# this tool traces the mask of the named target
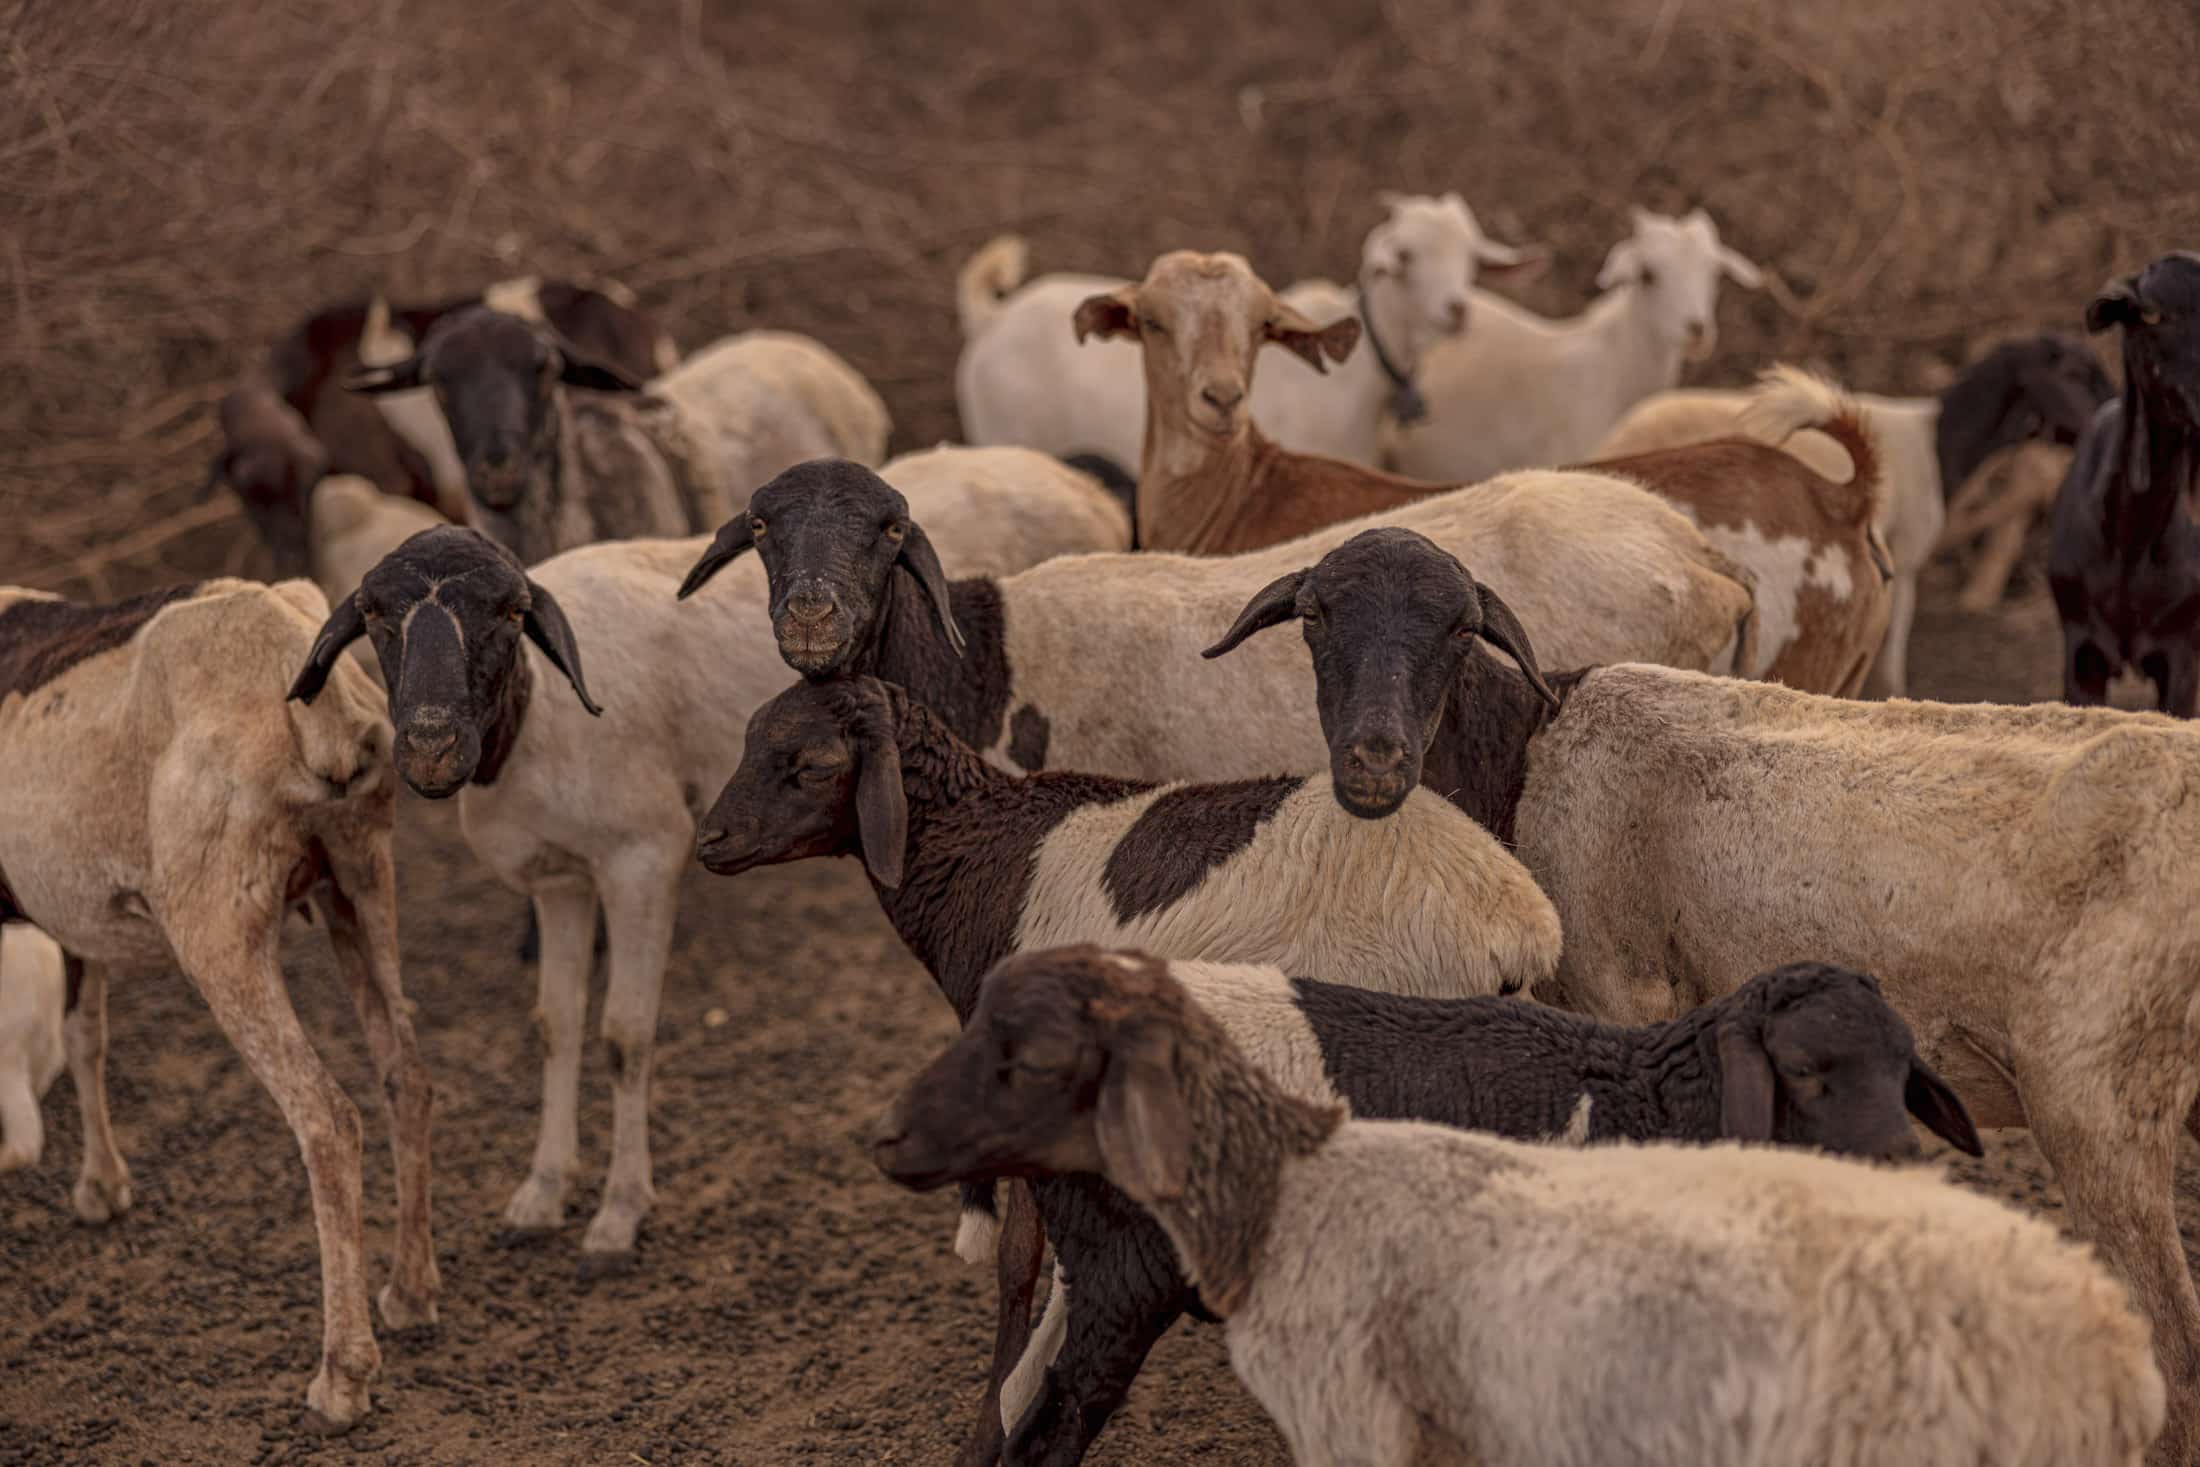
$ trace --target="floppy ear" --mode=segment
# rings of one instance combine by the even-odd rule
[[[583,707],[593,716],[601,716],[602,709],[591,699],[582,676],[579,653],[571,627],[554,597],[529,578],[531,604],[523,619],[523,632],[567,678]]]
[[[1747,289],[1761,289],[1763,284],[1763,277],[1759,267],[1738,252],[1723,244],[1716,246],[1715,257],[1729,278]]]
[[[907,806],[901,771],[899,748],[891,733],[891,722],[882,707],[872,717],[868,712],[859,733],[859,769],[856,802],[858,828],[865,866],[875,880],[888,889],[898,888],[903,877],[907,829]]]
[[[1913,1056],[1905,1086],[1905,1108],[1930,1130],[1957,1148],[1974,1157],[1983,1156],[1983,1148],[1974,1126],[1959,1096],[1927,1064]]]
[[[1296,602],[1299,590],[1310,569],[1300,569],[1279,578],[1257,592],[1244,608],[1222,639],[1202,652],[1202,658],[1213,659],[1231,651],[1253,633],[1292,618],[1296,613]]]
[[[1721,1135],[1726,1139],[1763,1142],[1771,1140],[1774,1083],[1770,1060],[1763,1047],[1756,1025],[1737,1014],[1728,1014],[1719,1024],[1717,1038],[1722,1094]]]
[[[1318,372],[1327,373],[1324,358],[1341,363],[1350,355],[1361,334],[1361,325],[1356,316],[1347,316],[1319,327],[1297,310],[1279,302],[1264,329],[1265,338],[1296,353]]]
[[[2088,333],[2099,333],[2118,325],[2128,326],[2139,319],[2142,309],[2136,275],[2111,280],[2086,306],[2085,325]]]
[[[964,651],[965,641],[952,613],[948,584],[937,555],[921,527],[911,520],[898,557],[900,565],[916,578],[930,600],[937,619],[950,645],[959,656]]]
[[[752,516],[744,511],[722,525],[705,551],[688,573],[677,592],[677,599],[688,599],[728,563],[753,547]]]
[[[350,644],[364,634],[365,625],[355,592],[343,599],[333,610],[310,648],[306,662],[290,687],[286,699],[300,701],[310,705],[322,690],[338,659]]]
[[[559,348],[561,360],[559,380],[566,385],[594,391],[612,393],[630,393],[642,391],[642,384],[621,369],[611,364],[588,356],[562,343]]]
[[[369,395],[408,390],[423,387],[423,363],[420,355],[416,353],[399,362],[386,366],[368,368],[345,379],[342,385],[348,391]]]
[[[1542,677],[1529,640],[1519,619],[1494,591],[1477,582],[1482,608],[1482,624],[1478,634],[1485,640],[1505,651],[1519,666],[1534,691],[1554,710],[1559,706],[1559,699]]]
[[[1096,1137],[1107,1179],[1141,1205],[1182,1195],[1190,1165],[1191,1125],[1176,1085],[1173,1044],[1166,1031],[1152,1025],[1138,1025],[1113,1037],[1095,1112]]]
[[[1116,337],[1138,337],[1136,305],[1136,285],[1089,297],[1076,308],[1073,319],[1076,341],[1081,344],[1090,336],[1106,339]]]
[[[1611,248],[1595,280],[1598,290],[1607,290],[1638,279],[1641,272],[1640,252],[1632,239],[1620,241]]]

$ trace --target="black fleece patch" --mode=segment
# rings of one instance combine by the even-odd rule
[[[1119,922],[1125,922],[1171,904],[1197,888],[1211,870],[1250,844],[1258,829],[1275,815],[1283,802],[1305,784],[1305,776],[1277,776],[1228,784],[1192,786],[1164,793],[1142,814],[1112,850],[1103,872],[1103,883]]]

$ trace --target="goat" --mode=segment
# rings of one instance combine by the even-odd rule
[[[2153,683],[2159,710],[2189,719],[2200,702],[2200,410],[2200,254],[2177,251],[2106,287],[2086,308],[2089,331],[2122,330],[2124,386],[2121,397],[2102,406],[2083,436],[2052,512],[2048,578],[2064,633],[2064,700],[2077,705],[2102,705],[2114,674],[2128,666]]]
[[[1422,387],[1431,409],[1427,421],[1394,429],[1385,440],[1385,466],[1421,479],[1470,483],[1511,469],[1581,462],[1628,408],[1647,394],[1676,385],[1685,362],[1707,360],[1717,346],[1716,306],[1722,276],[1752,290],[1763,284],[1760,269],[1723,242],[1710,216],[1701,207],[1678,219],[1635,209],[1630,236],[1613,245],[1595,281],[1601,295],[1579,316],[1553,321],[1487,292],[1475,294],[1473,332],[1432,349],[1423,365]]]
[[[392,842],[395,794],[388,768],[390,732],[364,675],[351,666],[327,669],[333,694],[312,710],[286,704],[281,691],[328,608],[311,584],[213,581],[91,607],[20,589],[0,591],[0,842],[0,920],[29,919],[83,965],[68,1023],[68,1052],[85,1121],[86,1156],[73,1199],[79,1217],[100,1222],[130,1206],[129,1176],[108,1122],[104,1083],[107,970],[173,965],[184,972],[292,1127],[306,1165],[322,1263],[324,1347],[306,1399],[312,1421],[341,1431],[367,1412],[380,1361],[368,1310],[361,1235],[360,1116],[324,1067],[293,1012],[277,952],[285,912],[309,897],[322,918],[368,1041],[390,1130],[399,1203],[394,1273],[378,1300],[389,1329],[434,1323],[439,1282],[429,1229],[430,1088],[400,981]]]

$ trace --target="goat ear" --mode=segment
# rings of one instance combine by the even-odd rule
[[[1608,290],[1639,279],[1641,272],[1640,252],[1631,238],[1616,243],[1610,250],[1594,281],[1598,290]]]
[[[424,386],[422,357],[417,353],[388,366],[372,367],[346,378],[342,385],[349,392],[372,395],[415,389]]]
[[[1973,1157],[1982,1157],[1983,1149],[1975,1128],[1960,1098],[1950,1086],[1921,1060],[1913,1056],[1905,1086],[1905,1108],[1936,1135]]]
[[[1265,338],[1294,352],[1318,372],[1327,373],[1324,358],[1340,363],[1347,359],[1360,338],[1361,326],[1356,316],[1343,317],[1324,326],[1317,326],[1300,312],[1279,302],[1264,329]]]
[[[1756,264],[1727,245],[1721,244],[1716,247],[1715,257],[1728,277],[1746,289],[1761,289],[1763,285],[1763,274]]]
[[[700,589],[723,567],[753,547],[752,516],[745,510],[722,525],[705,551],[688,573],[677,592],[677,599],[687,599]]]
[[[1764,1142],[1771,1140],[1773,1112],[1774,1082],[1770,1060],[1763,1047],[1758,1025],[1732,1012],[1720,1021],[1717,1032],[1722,1091],[1721,1134],[1724,1139]]]
[[[1282,576],[1257,592],[1247,604],[1222,639],[1202,652],[1202,658],[1216,658],[1232,650],[1254,633],[1289,619],[1295,615],[1298,592],[1309,570],[1303,569]]]
[[[898,557],[900,565],[915,577],[928,596],[943,633],[958,656],[964,652],[965,640],[953,615],[948,583],[937,555],[922,527],[910,521]]]
[[[859,741],[859,768],[856,801],[858,828],[865,866],[880,886],[890,889],[898,888],[903,878],[907,828],[907,806],[901,771],[900,751],[892,733],[892,721],[882,706],[875,716],[867,717]]]
[[[354,593],[345,597],[332,611],[308,652],[307,660],[288,691],[286,700],[300,701],[310,705],[321,692],[337,661],[347,647],[365,633],[365,623]]]
[[[1117,337],[1138,337],[1136,301],[1136,286],[1132,285],[1088,297],[1075,310],[1073,321],[1076,340],[1081,344],[1090,336],[1105,339]]]
[[[592,699],[585,685],[577,644],[570,625],[554,597],[530,578],[527,582],[532,602],[523,619],[523,631],[559,671],[566,676],[581,704],[593,716],[600,716],[602,710]]]
[[[1528,283],[1542,276],[1547,269],[1551,258],[1549,251],[1541,246],[1512,247],[1484,237],[1476,243],[1475,252],[1479,276],[1516,286]]]
[[[2099,333],[2119,325],[2128,326],[2139,319],[2142,308],[2136,275],[2112,280],[2088,303],[2085,313],[2085,326],[2089,333]]]
[[[1143,1206],[1182,1195],[1190,1166],[1191,1123],[1177,1088],[1172,1042],[1166,1032],[1148,1024],[1119,1031],[1109,1046],[1108,1064],[1095,1109],[1096,1138],[1107,1179]]]
[[[642,390],[642,384],[618,367],[568,348],[561,348],[559,380],[566,385],[605,393],[634,393]]]
[[[1477,583],[1482,607],[1481,638],[1506,652],[1518,665],[1534,691],[1553,709],[1557,709],[1560,700],[1541,675],[1533,650],[1523,626],[1510,608],[1493,590]]]

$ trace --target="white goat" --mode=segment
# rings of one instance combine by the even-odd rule
[[[1255,380],[1251,414],[1274,441],[1289,449],[1374,464],[1378,457],[1382,424],[1433,344],[1472,326],[1470,293],[1479,271],[1496,278],[1529,279],[1546,264],[1543,252],[1510,247],[1485,237],[1461,195],[1404,196],[1380,194],[1388,216],[1366,235],[1355,289],[1313,278],[1278,293],[1284,302],[1319,320],[1360,313],[1373,339],[1326,380],[1304,363],[1279,366]],[[1050,274],[1024,283],[1026,245],[1018,236],[1001,236],[974,253],[957,281],[965,345],[957,369],[957,400],[965,434],[973,443],[1017,443],[1063,455],[1094,452],[1128,469],[1140,462],[1145,396],[1138,355],[1104,342],[1079,346],[1070,324],[1078,305],[1089,296],[1129,285],[1127,280],[1080,274]]]
[[[1751,289],[1761,285],[1759,268],[1720,241],[1715,223],[1700,207],[1679,220],[1636,209],[1631,236],[1613,246],[1595,282],[1603,293],[1581,316],[1553,321],[1484,291],[1473,297],[1473,329],[1459,339],[1435,345],[1422,366],[1422,390],[1431,410],[1426,422],[1392,430],[1386,442],[1385,462],[1402,473],[1437,482],[1473,482],[1510,469],[1580,463],[1633,402],[1677,383],[1684,361],[1708,358],[1717,342],[1716,309],[1721,275]]]

